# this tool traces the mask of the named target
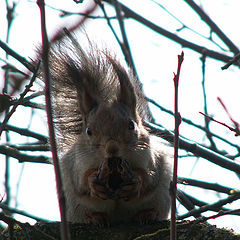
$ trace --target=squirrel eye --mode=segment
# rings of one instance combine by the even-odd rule
[[[92,132],[89,126],[88,128],[87,126],[86,130],[86,134],[90,136],[92,136]]]
[[[130,130],[134,130],[135,128],[135,122],[132,120],[130,120],[128,126],[129,131]]]

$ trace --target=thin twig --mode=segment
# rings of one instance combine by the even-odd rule
[[[36,139],[42,142],[43,143],[48,143],[48,137],[45,136],[31,131],[29,129],[16,127],[11,125],[5,125],[4,130],[7,131],[12,131],[20,134],[21,135],[31,137]]]
[[[178,183],[190,186],[193,186],[202,188],[215,191],[218,192],[224,193],[226,194],[230,194],[236,190],[234,189],[222,186],[221,185],[207,182],[193,179],[185,178],[180,178],[179,176],[178,181]]]
[[[33,102],[27,101],[24,99],[22,103],[20,105],[25,107],[29,107],[33,109],[36,108],[34,109],[44,110],[46,109],[44,104],[35,103]],[[15,102],[15,100],[11,101],[12,104],[16,103]]]
[[[188,195],[184,192],[178,189],[177,192],[177,200],[189,211],[195,208],[195,205],[192,201],[192,200],[189,195]],[[195,214],[194,217],[196,218],[202,215],[199,214]]]
[[[12,213],[21,215],[29,218],[34,219],[37,221],[49,221],[48,219],[44,219],[37,216],[35,216],[24,211],[14,208],[8,206],[4,204],[0,203],[0,208],[4,210],[8,210],[7,211]]]
[[[81,12],[72,12],[57,8],[54,7],[50,5],[46,4],[45,5],[45,6],[56,11],[60,12],[60,13],[59,17],[61,18],[74,15],[78,15],[86,17],[90,19],[106,19],[105,14],[103,15],[105,16],[91,15],[89,13]],[[102,4],[101,1],[94,1],[100,6]],[[113,16],[109,17],[109,21],[111,19],[116,19],[116,16]]]
[[[194,209],[195,205],[197,207],[201,207],[209,204],[209,203],[202,201],[201,201],[178,189],[177,194],[177,198],[180,203],[189,210],[190,210]],[[223,211],[228,211],[232,210],[224,207],[221,207],[217,209],[212,209],[210,210],[216,212]],[[190,206],[186,206],[185,198],[187,198],[189,203],[190,201],[191,203],[191,208],[187,208]],[[193,217],[197,217],[201,216],[199,212],[198,214],[194,214]],[[231,214],[235,215],[240,216],[240,213],[236,212]],[[182,216],[180,214],[177,219]]]
[[[193,141],[185,139],[186,138],[180,137],[179,138],[179,147],[187,151],[191,152],[195,155],[203,158],[207,160],[224,168],[234,172],[238,174],[240,174],[240,164],[237,163],[232,160],[201,145]],[[158,136],[166,140],[172,144],[173,144],[174,140],[174,134],[170,131],[154,124],[148,122],[144,122],[144,125],[150,129],[150,133]]]
[[[155,106],[160,109],[160,110],[165,112],[171,115],[172,116],[174,116],[174,113],[170,110],[165,108],[153,100],[149,98],[146,98],[147,101]],[[220,136],[212,132],[211,131],[211,135],[216,138],[234,147],[240,152],[240,148],[239,145],[235,144]],[[190,120],[181,116],[181,121],[193,126],[205,132],[206,130],[206,128],[198,124],[197,124]]]
[[[4,154],[6,156],[11,157],[17,159],[20,163],[24,162],[39,163],[45,163],[50,164],[50,160],[49,157],[45,156],[40,156],[42,155],[35,156],[21,153],[21,152],[14,148],[9,147],[5,145],[0,145],[0,154]]]
[[[210,17],[204,12],[202,8],[201,8],[192,0],[184,0],[201,18],[211,29],[211,31],[216,33],[220,39],[224,42],[233,53],[238,53],[239,51],[238,47],[228,38]]]
[[[107,22],[107,23],[115,38],[122,50],[123,53],[122,44],[118,36],[111,23],[110,18],[107,14],[105,8],[104,4],[100,1],[97,1],[97,2],[101,9]]]
[[[207,115],[201,112],[198,112],[203,115],[207,118],[209,118],[209,120],[213,121],[223,126],[228,128],[230,131],[235,132],[235,136],[239,136],[240,134],[240,129],[238,128],[234,128],[230,126],[225,123],[219,121],[210,116]]]
[[[178,55],[178,63],[177,74],[174,73],[174,92],[175,90],[174,99],[174,105],[175,125],[174,146],[174,160],[173,173],[173,177],[170,189],[171,197],[171,203],[172,201],[171,208],[171,224],[170,239],[172,240],[176,240],[177,238],[176,223],[176,201],[177,183],[177,179],[178,159],[179,139],[179,127],[181,122],[181,118],[180,114],[178,110],[178,98],[179,80],[181,68],[184,58],[184,52],[182,52],[181,55]]]
[[[230,61],[229,59],[229,62],[222,67],[220,68],[223,70],[227,69],[228,68],[233,64],[237,64],[240,59],[240,53],[238,53],[238,54],[234,56]]]
[[[236,136],[239,136],[240,134],[240,124],[236,121],[235,121],[229,112],[226,106],[223,102],[221,98],[219,97],[217,98],[220,103],[224,109],[228,116],[231,121],[235,127]]]
[[[33,152],[36,151],[40,151],[45,152],[50,151],[50,146],[47,144],[25,144],[17,145],[13,144],[9,144],[5,147],[8,147],[12,149],[15,149],[19,151],[29,151]]]
[[[218,201],[212,204],[205,205],[197,209],[194,209],[183,215],[178,217],[179,220],[182,220],[189,217],[194,215],[195,214],[202,213],[208,211],[220,209],[223,206],[227,204],[237,200],[240,199],[240,192],[237,192],[224,199]]]
[[[6,40],[6,44],[8,44],[9,40],[11,27],[15,16],[15,9],[17,5],[14,1],[12,4],[9,4],[9,1],[5,0],[7,13],[6,15],[7,25]],[[10,176],[10,164],[9,157],[5,155],[5,173],[4,175],[5,179],[4,183],[6,196],[5,204],[10,205],[11,197]],[[9,69],[5,69],[4,76],[4,80],[3,91],[2,89],[3,94],[8,94],[9,92],[9,74],[10,70]],[[10,140],[10,137],[8,133],[6,132],[5,136],[6,142],[7,144]],[[10,228],[10,240],[13,238],[13,229],[11,225]],[[9,111],[9,105],[5,110],[5,117],[8,115]],[[6,62],[9,58],[9,54],[6,50]],[[0,132],[0,136],[1,138],[1,134]],[[3,45],[5,45],[4,42]],[[0,130],[1,132],[1,127]]]
[[[203,99],[204,103],[203,104],[204,112],[207,116],[208,114],[207,102],[206,85],[206,78],[205,74],[206,64],[206,56],[203,54],[201,58],[202,64],[202,83]],[[210,122],[208,118],[206,116],[205,119],[205,129],[206,135],[211,145],[210,148],[215,151],[217,150],[216,144],[215,143],[213,139],[213,137],[210,131]]]
[[[57,152],[57,148],[55,136],[55,131],[53,121],[53,116],[51,98],[51,92],[50,88],[51,84],[51,80],[49,66],[49,43],[47,35],[46,27],[45,10],[45,4],[44,0],[37,0],[37,4],[40,10],[41,20],[42,47],[42,57],[44,73],[45,83],[45,96],[47,116],[48,121],[49,137],[52,155],[55,173],[56,182],[60,212],[61,220],[62,224],[61,229],[62,240],[66,240],[70,239],[70,235],[67,223],[66,212],[66,206],[65,199],[62,182],[60,169],[59,160]]]
[[[0,126],[0,137],[2,133],[5,126],[10,118],[16,110],[19,105],[22,104],[23,100],[25,96],[29,91],[33,84],[33,83],[35,80],[36,79],[38,70],[40,66],[40,62],[39,62],[35,71],[31,79],[29,84],[26,86],[24,92],[20,94],[20,98],[16,101],[11,110],[6,116],[1,125]]]
[[[183,47],[190,48],[190,49],[199,53],[202,54],[204,53],[207,56],[220,61],[227,62],[231,60],[232,58],[224,54],[208,49],[205,47],[196,44],[179,37],[179,36],[170,32],[155,24],[143,17],[128,8],[124,5],[120,3],[119,3],[121,7],[123,12],[124,12],[126,17],[134,19],[139,22],[156,32],[178,43]],[[104,0],[104,1],[110,3],[108,4],[112,4],[110,0]],[[239,64],[235,62],[233,63],[238,66],[239,66]]]
[[[218,213],[207,217],[203,216],[195,220],[194,223],[198,223],[205,222],[211,219],[213,219],[226,215],[240,215],[240,209],[236,209],[232,210],[220,210]]]
[[[127,35],[125,29],[125,27],[122,14],[121,6],[118,1],[114,1],[116,0],[112,1],[115,7],[116,13],[120,28],[123,41],[122,48],[126,61],[127,62],[129,66],[132,70],[135,76],[137,76],[136,68],[135,67],[131,52],[130,47],[128,41]]]
[[[35,67],[30,63],[23,57],[21,56],[10,48],[9,48],[7,44],[6,44],[2,41],[0,39],[0,46],[6,53],[10,55],[21,63],[29,70],[32,72],[35,72]]]
[[[207,37],[202,34],[199,32],[188,26],[184,23],[172,13],[165,7],[161,4],[154,0],[150,0],[160,7],[166,12],[174,19],[183,26],[179,28],[175,31],[179,32],[185,29],[187,29],[197,35],[201,37],[202,38],[206,39],[218,47],[223,51],[226,51],[226,49],[225,49],[219,44],[215,41],[209,36]]]

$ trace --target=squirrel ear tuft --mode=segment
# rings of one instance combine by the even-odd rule
[[[136,97],[134,89],[131,83],[128,78],[127,74],[125,72],[126,76],[117,76],[119,77],[120,87],[120,92],[118,97],[118,101],[124,104],[129,107],[134,114],[135,116],[136,106]]]
[[[86,89],[86,88],[81,89],[83,90],[79,90],[77,89],[78,96],[79,102],[80,111],[81,111],[84,116],[88,115],[91,110],[97,106],[97,101],[90,95]]]
[[[128,107],[129,107],[133,114],[135,115],[136,113],[136,96],[134,88],[129,78],[129,76],[123,67],[114,60],[115,59],[109,58],[115,72],[116,72],[120,85],[120,89],[118,97],[118,102],[120,102],[124,104]]]
[[[83,116],[86,116],[93,108],[97,106],[97,101],[95,97],[90,94],[90,92],[88,89],[87,85],[88,77],[80,70],[82,69],[77,69],[77,67],[72,63],[70,63],[67,67],[68,73],[71,78],[73,85],[73,87],[76,87],[78,97],[79,107],[81,112]]]

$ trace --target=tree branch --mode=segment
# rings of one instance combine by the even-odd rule
[[[237,163],[230,159],[215,152],[196,143],[192,141],[186,139],[180,136],[179,141],[179,147],[187,151],[191,152],[195,155],[203,158],[226,169],[230,170],[238,174],[240,174],[240,164]],[[172,144],[173,144],[174,140],[174,134],[171,132],[154,124],[145,122],[144,124],[149,128],[151,133],[156,135],[166,140]]]
[[[16,149],[3,145],[0,145],[0,154],[3,154],[7,156],[12,157],[19,160],[18,161],[21,163],[24,162],[41,163],[46,163],[50,164],[50,160],[49,157],[43,156],[33,156],[21,153],[21,152]]]
[[[177,36],[177,35],[170,32],[160,27],[131,10],[124,5],[120,3],[119,3],[121,7],[123,12],[125,13],[125,17],[131,18],[141,23],[147,27],[160,34],[178,43],[183,47],[185,47],[202,54],[204,53],[205,55],[214,59],[219,60],[225,62],[229,62],[232,58],[228,56],[206,48],[193,43],[186,40]],[[104,1],[110,3],[108,4],[112,4],[110,0],[104,0]],[[235,62],[233,63],[238,66],[239,66],[239,64]]]
[[[20,94],[20,98],[15,102],[10,112],[8,113],[0,126],[0,137],[2,133],[5,126],[10,118],[16,110],[18,106],[22,103],[25,96],[29,91],[33,84],[33,83],[35,80],[37,76],[38,70],[40,66],[40,62],[39,62],[35,71],[31,79],[29,84],[26,86],[24,92]]]
[[[211,31],[215,32],[219,37],[228,47],[231,51],[235,54],[239,53],[239,50],[237,46],[229,39],[215,23],[203,10],[203,9],[198,6],[194,1],[190,0],[184,0],[201,18],[206,24],[210,27]]]
[[[179,177],[178,179],[178,183],[186,185],[190,186],[189,185],[206,189],[211,190],[218,192],[224,193],[229,195],[230,194],[236,190],[234,189],[222,186],[218,184],[215,184],[202,181],[198,180],[191,179],[187,178],[183,178]]]
[[[169,110],[158,104],[158,103],[151,99],[146,97],[146,99],[147,101],[155,106],[160,109],[160,110],[169,114],[172,116],[174,116],[174,113],[170,110]],[[240,151],[240,146],[231,142],[224,138],[220,136],[215,134],[216,133],[211,132],[211,135],[216,138],[230,145],[231,146],[236,148],[239,153]],[[195,123],[188,119],[181,116],[182,123],[183,122],[184,122],[205,132],[208,130],[204,127],[200,125]]]
[[[212,204],[205,205],[197,209],[194,209],[183,215],[178,217],[179,220],[182,220],[189,217],[194,215],[195,214],[202,213],[208,211],[220,209],[222,206],[232,202],[236,200],[240,199],[240,192],[238,192],[224,199],[218,201]]]
[[[70,235],[67,223],[66,210],[66,205],[63,187],[61,176],[59,161],[55,136],[55,131],[53,121],[53,114],[51,98],[51,79],[49,67],[49,43],[47,35],[46,27],[45,10],[45,4],[44,0],[38,0],[37,3],[40,11],[41,21],[42,46],[42,55],[43,67],[45,83],[45,97],[47,116],[48,121],[49,137],[55,173],[58,197],[62,226],[61,231],[63,240],[67,240],[70,239]]]
[[[173,177],[172,182],[170,188],[171,202],[172,200],[171,209],[171,226],[170,239],[173,240],[177,239],[176,222],[176,202],[177,184],[177,180],[178,160],[179,138],[179,127],[181,122],[181,118],[180,114],[178,110],[178,97],[179,81],[181,68],[184,58],[184,52],[182,52],[181,55],[178,55],[178,64],[177,71],[176,75],[174,72],[174,93],[175,91],[174,98],[174,110],[175,124],[174,145],[174,160],[173,173]]]
[[[42,142],[44,143],[48,143],[48,138],[45,136],[31,131],[25,128],[20,128],[10,125],[5,125],[4,130],[8,131],[12,131],[20,134],[21,135],[22,135],[30,137],[37,139]]]
[[[26,68],[32,72],[35,72],[36,70],[34,66],[30,63],[23,57],[17,53],[7,46],[7,44],[0,40],[0,46],[6,53],[10,55],[24,65]]]
[[[17,214],[30,218],[34,219],[38,221],[47,221],[49,220],[45,219],[35,216],[24,211],[13,208],[10,207],[4,204],[0,203],[0,208],[4,210],[8,210],[7,211],[12,213]]]

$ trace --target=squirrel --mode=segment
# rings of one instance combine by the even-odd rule
[[[90,47],[87,51],[82,48],[73,37],[68,36],[66,40],[62,40],[50,49],[50,70],[52,81],[52,91],[54,107],[54,121],[59,134],[58,140],[63,152],[60,164],[63,184],[67,207],[67,220],[72,222],[87,223],[103,226],[121,223],[135,222],[144,224],[169,218],[170,204],[169,188],[172,175],[168,156],[163,150],[163,146],[158,137],[151,135],[144,125],[144,121],[151,121],[151,115],[140,84],[131,72],[127,71],[108,50],[101,50],[89,42]]]

